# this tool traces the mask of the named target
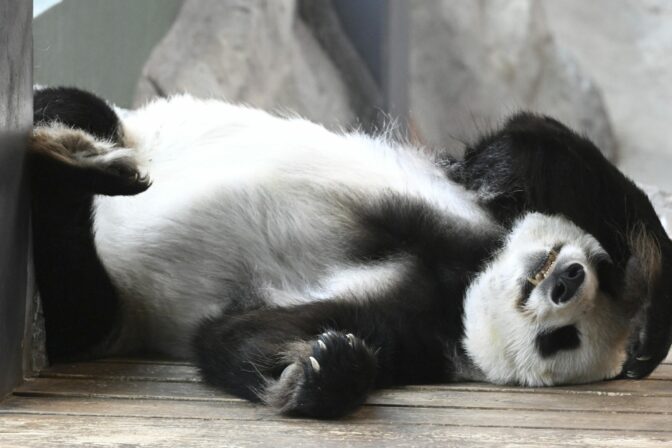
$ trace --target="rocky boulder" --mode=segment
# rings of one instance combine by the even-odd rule
[[[669,129],[672,110],[672,3],[668,0],[569,0],[561,1],[543,0],[547,12],[549,24],[557,40],[572,53],[583,70],[596,80],[604,94],[606,104],[619,144],[619,162],[622,169],[639,181],[658,185],[672,191],[672,177],[669,170],[672,165],[672,142]]]
[[[456,142],[472,140],[474,136],[498,125],[501,118],[517,110],[528,109],[551,115],[588,135],[610,159],[615,157],[616,145],[600,93],[590,78],[581,72],[572,58],[557,45],[549,30],[542,5],[534,0],[494,0],[486,2],[443,0],[432,1],[412,0],[410,4],[411,11],[410,42],[410,95],[411,117],[420,136],[431,146],[459,147]]]
[[[214,97],[247,104],[269,110],[290,111],[331,127],[347,126],[357,121],[350,104],[348,88],[343,81],[338,69],[320,45],[308,27],[298,16],[296,0],[187,0],[171,29],[155,49],[146,64],[136,94],[136,105],[154,97],[186,92],[201,97]]]

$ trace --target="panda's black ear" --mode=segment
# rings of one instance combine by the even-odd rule
[[[512,131],[524,131],[528,132],[533,131],[554,131],[566,133],[574,133],[571,129],[559,121],[549,116],[527,112],[518,112],[507,119],[503,128],[503,130]]]
[[[581,151],[600,155],[599,151],[560,122],[550,117],[526,112],[521,112],[510,117],[502,128],[494,132],[483,136],[474,144],[467,148],[463,161],[459,164],[460,180],[466,187],[477,192],[482,202],[495,216],[500,222],[511,223],[526,211],[543,211],[541,205],[550,203],[555,190],[566,191],[567,175],[572,180],[572,169],[565,171],[564,166],[580,163],[567,148],[579,146],[588,146]],[[552,170],[560,170],[562,174],[551,182],[549,176],[553,176]]]
[[[512,141],[503,131],[486,136],[475,145],[466,150],[464,160],[453,170],[459,172],[459,181],[467,188],[477,193],[480,202],[485,205],[498,221],[510,225],[527,210],[526,187],[520,175],[521,168],[519,163],[513,155]]]

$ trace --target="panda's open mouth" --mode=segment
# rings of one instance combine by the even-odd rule
[[[558,258],[562,245],[556,245],[551,249],[546,257],[540,265],[534,272],[534,276],[526,278],[528,282],[535,286],[537,286],[546,279],[549,273],[550,273]]]

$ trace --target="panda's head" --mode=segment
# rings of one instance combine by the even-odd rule
[[[588,382],[616,376],[624,360],[630,310],[619,300],[608,293],[597,276],[602,264],[610,263],[609,257],[595,238],[564,218],[532,213],[520,219],[514,226],[503,247],[472,283],[466,292],[464,321],[465,333],[463,344],[470,358],[490,382],[536,386]]]

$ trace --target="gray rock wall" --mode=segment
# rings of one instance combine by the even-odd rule
[[[669,134],[672,121],[672,2],[668,0],[544,0],[543,5],[548,12],[549,24],[557,40],[570,51],[582,70],[596,80],[603,92],[606,104],[621,151],[620,167],[639,181],[646,183],[654,183],[672,191],[672,139]]]
[[[591,79],[582,72],[568,53],[558,46],[549,30],[542,5],[534,0],[491,0],[487,1],[455,0],[411,0],[410,95],[411,115],[420,134],[430,145],[450,146],[497,125],[502,117],[522,108],[552,115],[585,133],[593,139],[608,157],[613,158],[616,152],[616,145],[600,93]]]
[[[640,186],[646,193],[653,204],[655,209],[659,216],[668,236],[672,237],[672,193],[670,193],[657,187],[646,185],[640,185]]]
[[[590,136],[612,161],[618,154],[622,167],[640,181],[672,188],[672,178],[667,171],[672,164],[672,148],[666,127],[672,112],[672,64],[672,27],[672,4],[663,0],[568,0],[563,2],[528,0],[410,0],[410,115],[421,139],[431,146],[458,148],[477,134],[497,126],[503,117],[519,109],[531,109],[553,115]],[[329,8],[328,0],[187,0],[173,28],[153,53],[144,70],[136,98],[136,105],[154,96],[162,96],[183,91],[245,103],[267,109],[288,109],[334,128],[369,121],[382,102],[379,94],[360,66],[337,27],[324,26],[324,8]]]
[[[150,98],[182,92],[187,92],[202,97],[214,97],[247,104],[269,110],[288,110],[332,127],[346,126],[355,122],[355,116],[349,102],[348,88],[343,81],[339,72],[303,21],[298,18],[296,0],[187,0],[173,27],[154,50],[143,71],[136,95],[136,104],[140,104]]]

